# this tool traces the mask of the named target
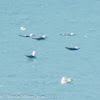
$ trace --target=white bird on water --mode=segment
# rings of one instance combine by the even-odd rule
[[[33,51],[32,54],[32,56],[35,56],[36,55],[36,51]]]
[[[70,33],[71,36],[76,34],[74,34],[74,33]]]
[[[41,36],[44,38],[46,38],[46,35]]]
[[[32,32],[29,36],[31,37],[35,36]]]
[[[73,80],[70,78],[62,77],[61,82],[61,84],[65,84],[71,82]]]
[[[75,49],[78,49],[80,47],[76,46]]]
[[[26,57],[33,58],[35,58],[36,54],[36,51],[34,51],[33,50],[32,55],[26,55]]]
[[[22,26],[21,29],[21,30],[25,31],[23,30],[26,30],[26,28]]]

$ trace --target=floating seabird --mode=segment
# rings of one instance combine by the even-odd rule
[[[69,34],[61,34],[59,35],[67,36],[71,36],[75,35],[75,33],[71,33]]]
[[[23,30],[26,30],[26,28],[22,26],[21,29],[21,30],[25,31]]]
[[[29,37],[36,36],[31,33],[30,35],[20,35],[18,36],[25,37]]]
[[[34,38],[32,39],[40,40],[44,40],[46,37],[46,35],[44,35],[41,37]]]
[[[65,36],[69,34],[59,34]]]
[[[67,49],[72,50],[78,50],[79,48],[77,45],[76,47],[72,48],[74,47],[66,47]]]
[[[73,80],[70,78],[62,77],[61,82],[61,84],[65,84],[71,82]]]
[[[26,57],[33,58],[37,57],[34,55],[36,55],[36,51],[34,51],[33,50],[32,55],[26,55]]]
[[[73,33],[69,33],[71,34],[67,34],[70,36],[76,35]]]

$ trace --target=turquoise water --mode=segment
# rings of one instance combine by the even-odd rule
[[[34,99],[41,100],[96,100],[100,98],[100,79],[99,81],[100,74],[99,69],[100,71],[100,57],[99,59],[100,51],[99,43],[100,41],[99,37],[100,35],[100,25],[99,21],[100,17],[100,1],[98,0],[57,0],[0,0],[0,30],[1,28],[0,37],[0,99],[5,100],[11,100],[15,99],[22,100],[36,100]],[[19,37],[19,35],[28,35],[33,32],[37,37],[44,34],[49,37],[45,40],[41,41],[37,41],[30,38]],[[72,83],[64,85],[60,84],[61,79],[63,76],[72,78],[73,79]],[[24,56],[31,53],[35,50],[36,52],[36,59],[29,59]],[[80,46],[80,50],[76,51],[70,51],[64,48],[67,46],[70,47]],[[62,36],[58,34],[66,33],[71,33],[72,31],[78,35],[72,36]],[[32,98],[22,98],[23,94],[31,95],[35,96]],[[20,28],[22,25],[28,29],[25,31],[21,31]],[[18,98],[14,98],[7,96],[8,94],[13,95],[18,95]],[[44,98],[40,97],[44,94]],[[87,39],[84,35],[88,36]],[[49,95],[51,97],[45,97]]]

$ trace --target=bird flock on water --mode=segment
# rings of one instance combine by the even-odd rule
[[[35,37],[35,35],[31,33],[30,35],[20,35],[18,36],[25,37],[32,37],[32,39],[39,40],[44,40],[48,37],[45,35],[44,35],[40,37]],[[64,84],[72,82],[72,79],[70,78],[62,77],[61,82],[61,84]],[[77,50],[81,49],[77,46],[73,47],[66,47],[66,49],[70,50],[74,50],[72,51]],[[36,51],[33,51],[31,55],[26,55],[26,57],[31,58],[35,58],[36,56]],[[71,33],[69,34],[61,34],[59,35],[66,36],[72,36],[77,35],[75,33]],[[22,26],[20,29],[22,30],[20,31],[25,31],[26,29],[26,28]],[[87,35],[83,36],[87,38]]]

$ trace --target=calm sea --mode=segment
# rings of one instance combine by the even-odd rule
[[[12,100],[16,99],[21,100],[100,100],[100,37],[100,0],[0,0],[0,100]],[[25,38],[18,35],[30,35],[28,34],[33,33],[37,36],[47,35],[48,37],[46,40],[38,41],[31,38]],[[60,82],[63,76],[72,78],[73,80],[72,82],[65,85],[62,85]],[[29,59],[24,56],[31,53],[35,50],[36,52],[36,59]],[[81,48],[76,51],[70,51],[65,48],[66,46],[71,47],[79,46]],[[77,35],[73,36],[62,36],[58,34],[65,34],[73,32]],[[22,32],[19,27],[24,26],[27,30]]]

